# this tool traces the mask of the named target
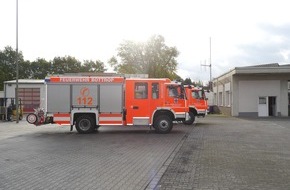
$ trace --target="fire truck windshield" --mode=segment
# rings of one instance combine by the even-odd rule
[[[169,97],[179,98],[183,99],[184,97],[184,91],[181,86],[177,85],[176,86],[170,85],[172,86],[168,86],[169,90]]]
[[[192,93],[192,97],[196,99],[201,99],[205,98],[205,95],[203,90],[193,90]]]

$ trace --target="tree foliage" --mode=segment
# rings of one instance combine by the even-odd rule
[[[82,68],[82,72],[87,72],[102,73],[106,71],[108,70],[105,67],[104,63],[99,60],[94,61],[90,60],[85,60],[83,65]]]
[[[142,42],[125,41],[119,45],[117,56],[113,56],[109,61],[109,63],[117,73],[124,74],[148,74],[150,78],[168,78],[179,81],[183,81],[181,77],[176,74],[177,66],[178,64],[176,59],[179,53],[175,47],[166,46],[164,37],[158,35],[154,35],[145,42],[141,43]],[[72,56],[56,57],[52,60],[48,61],[43,58],[39,58],[33,61],[24,60],[24,58],[21,51],[18,52],[19,74],[19,79],[44,79],[47,75],[56,74],[72,73],[87,72],[102,73],[106,71],[104,63],[99,60],[94,61],[92,60],[85,60],[82,62]],[[3,90],[3,81],[16,80],[16,51],[11,47],[7,46],[1,51],[0,49],[0,90]]]
[[[117,55],[120,59],[120,63],[116,57],[112,57],[109,62],[116,72],[123,74],[148,74],[150,78],[160,78],[181,79],[176,73],[178,63],[176,59],[179,53],[175,47],[170,47],[165,44],[165,38],[159,35],[153,35],[147,42],[143,43],[140,42],[126,41],[119,46]]]
[[[51,62],[47,61],[46,60],[42,58],[38,58],[38,59],[32,62],[31,61],[30,68],[30,74],[29,78],[36,79],[42,79],[46,77],[48,75],[52,73],[52,71]]]
[[[184,81],[184,84],[188,85],[192,85],[193,83],[191,79],[190,78],[186,78]]]
[[[18,52],[19,74],[19,79],[44,79],[47,75],[56,74],[72,73],[87,72],[91,72],[98,73],[105,72],[106,70],[104,63],[98,60],[94,61],[90,60],[86,60],[82,63],[74,57],[70,56],[60,57],[55,57],[52,61],[48,61],[43,58],[39,58],[31,62],[23,58],[22,52]],[[0,49],[0,90],[3,90],[3,81],[16,80],[16,52],[12,47],[6,46],[2,52]]]
[[[9,80],[15,79],[16,77],[16,51],[13,50],[12,47],[6,46],[3,51],[0,51],[0,90],[4,89],[3,88],[3,82]],[[18,52],[18,59],[19,65],[24,62],[22,52]],[[21,74],[21,76],[25,74],[21,72],[24,70],[22,69],[24,68],[20,66],[19,69],[19,77]]]
[[[75,73],[80,71],[81,69],[81,62],[79,61],[75,58],[70,56],[65,56],[67,57],[55,57],[52,61],[52,68],[51,70],[52,74],[58,74],[71,73]]]
[[[201,80],[197,81],[193,81],[189,78],[187,78],[182,82],[187,85],[191,85],[201,87],[203,87],[203,82]]]

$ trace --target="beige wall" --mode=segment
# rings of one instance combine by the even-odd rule
[[[213,86],[213,90],[217,97],[216,98],[215,104],[218,105],[218,100],[221,99],[217,96],[222,92],[222,99],[224,103],[226,100],[226,91],[230,91],[230,105],[220,105],[219,108],[224,114],[235,116],[239,116],[245,114],[254,115],[258,115],[258,96],[272,96],[276,97],[276,111],[278,116],[288,116],[288,80],[290,80],[290,75],[286,74],[257,75],[253,74],[243,75],[232,75],[230,74],[219,78],[214,81],[215,85]]]

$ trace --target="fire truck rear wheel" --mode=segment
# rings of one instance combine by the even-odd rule
[[[188,125],[192,125],[194,123],[195,119],[195,115],[191,112],[187,113],[189,114],[189,119],[184,121],[183,120],[183,124]]]
[[[164,134],[168,133],[172,130],[173,124],[172,120],[169,116],[165,115],[161,115],[157,117],[154,123],[154,127],[157,133],[160,133]]]
[[[92,133],[94,131],[95,127],[95,122],[94,122],[92,117],[85,115],[83,115],[79,117],[76,121],[76,128],[79,133],[83,134]]]

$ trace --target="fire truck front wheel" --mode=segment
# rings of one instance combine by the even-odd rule
[[[189,115],[189,119],[182,122],[186,125],[192,125],[194,122],[195,121],[195,117],[194,113],[190,112],[188,113]]]
[[[95,122],[94,122],[92,117],[91,116],[83,115],[79,117],[76,121],[76,128],[79,133],[83,134],[92,133],[95,129]]]
[[[168,133],[172,130],[173,124],[172,120],[169,116],[165,115],[161,115],[157,117],[154,123],[154,127],[157,133],[160,133],[164,134]]]

